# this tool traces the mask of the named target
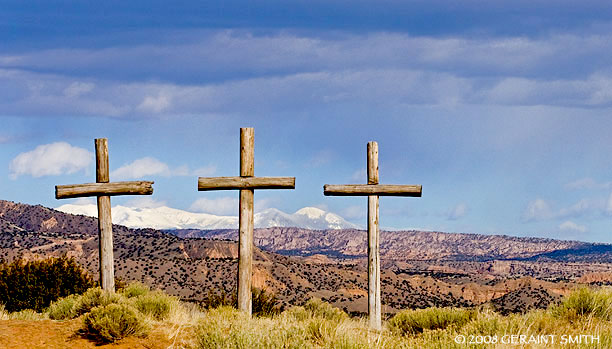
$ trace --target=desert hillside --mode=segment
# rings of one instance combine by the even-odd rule
[[[400,309],[435,306],[464,306],[483,303],[513,293],[507,299],[517,299],[526,304],[541,305],[569,291],[578,282],[609,283],[612,265],[604,262],[594,263],[595,254],[590,255],[588,262],[563,262],[538,260],[537,256],[573,249],[597,248],[601,245],[553,240],[476,235],[415,232],[385,232],[381,238],[384,242],[382,282],[382,295],[385,312],[392,313]],[[286,304],[299,304],[312,297],[318,297],[350,312],[362,312],[366,310],[367,295],[364,232],[356,230],[321,231],[292,228],[256,229],[256,244],[254,266],[254,286],[274,292]],[[187,300],[204,300],[210,292],[232,292],[236,284],[237,248],[234,231],[177,231],[175,235],[152,229],[132,229],[114,225],[115,275],[125,280],[139,280]],[[95,218],[63,213],[49,208],[4,201],[0,201],[0,258],[11,260],[18,257],[29,259],[66,254],[74,257],[93,274],[98,274],[97,223]],[[538,300],[525,300],[532,293]]]

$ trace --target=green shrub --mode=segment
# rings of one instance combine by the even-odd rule
[[[284,309],[284,307],[273,293],[269,293],[262,289],[252,288],[252,315],[260,317],[271,316],[280,314]],[[224,306],[230,306],[237,307],[237,293],[233,291],[230,295],[223,291],[219,292],[214,292],[209,290],[209,291],[206,297],[201,303],[202,307],[206,309],[213,309]]]
[[[56,320],[62,320],[75,318],[77,315],[75,305],[79,302],[80,296],[78,295],[71,295],[52,302],[47,311],[50,318]]]
[[[133,282],[124,287],[120,292],[123,295],[128,298],[131,298],[141,296],[146,294],[150,292],[150,288],[146,285],[139,282]]]
[[[300,321],[304,321],[309,319],[312,318],[313,314],[308,311],[302,306],[293,306],[283,312],[283,314],[295,320]]]
[[[214,309],[225,306],[236,307],[237,305],[237,299],[236,292],[231,293],[227,293],[223,290],[216,292],[209,290],[204,300],[199,303],[205,309]]]
[[[332,306],[332,305],[317,298],[313,298],[306,302],[304,308],[308,313],[312,317],[318,317],[333,321],[339,322],[348,318],[348,316],[345,312],[338,308]]]
[[[13,312],[25,309],[32,309],[40,313],[52,302],[62,297],[77,293],[81,293],[91,287],[95,286],[93,279],[85,270],[81,268],[73,258],[61,257],[35,261],[26,261],[19,259],[10,263],[0,262],[0,303],[4,304],[7,311]]]
[[[428,309],[408,310],[397,313],[388,323],[389,327],[393,332],[404,335],[421,333],[425,330],[445,329],[452,326],[459,328],[466,324],[476,316],[476,312],[471,310],[464,309],[444,308],[426,308]]]
[[[263,289],[252,288],[252,311],[253,315],[261,317],[264,316],[271,316],[280,314],[284,308],[281,304],[280,306],[278,300],[274,294],[267,292]]]
[[[225,306],[208,311],[198,327],[196,334],[197,348],[225,348],[229,349],[238,348],[250,349],[289,348],[313,348],[307,340],[307,336],[302,326],[277,318],[250,318],[245,314],[229,307]]]
[[[77,316],[90,312],[94,307],[105,306],[111,304],[116,304],[121,303],[122,299],[119,294],[107,291],[104,291],[99,287],[89,289],[79,297],[74,307],[75,312]]]
[[[172,308],[178,306],[179,301],[174,297],[168,295],[162,292],[153,292],[145,294],[133,298],[133,304],[142,314],[150,316],[157,320],[163,320],[168,317]]]
[[[39,313],[31,309],[26,309],[8,314],[8,319],[21,320],[42,320],[48,318],[43,314]]]
[[[562,317],[572,321],[576,320],[581,317],[588,316],[594,316],[606,320],[612,320],[612,292],[605,290],[596,291],[585,287],[573,292],[563,300],[560,304],[552,307],[551,309],[553,314],[558,317]]]
[[[309,340],[313,343],[319,346],[325,346],[326,343],[331,343],[336,336],[336,330],[338,326],[338,322],[329,320],[320,317],[316,317],[309,320],[306,325],[306,332]]]
[[[149,329],[146,323],[143,315],[138,312],[135,308],[128,304],[111,304],[94,308],[84,317],[84,329],[87,335],[104,342],[114,342],[131,335],[138,336],[146,336]]]

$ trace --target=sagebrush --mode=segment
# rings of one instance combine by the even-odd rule
[[[62,297],[83,292],[97,284],[92,278],[73,258],[64,257],[50,258],[42,260],[26,261],[19,258],[11,263],[0,262],[0,303],[4,304],[6,310],[12,312],[29,309],[41,312],[54,301]]]
[[[84,329],[87,335],[104,342],[114,342],[131,335],[138,336],[146,336],[149,330],[148,326],[143,315],[130,304],[123,303],[121,304],[110,304],[93,308],[84,318]]]

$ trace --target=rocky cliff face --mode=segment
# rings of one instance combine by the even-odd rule
[[[524,259],[555,251],[580,248],[592,248],[597,245],[574,241],[489,235],[415,231],[382,231],[380,239],[381,258],[398,261],[409,260],[474,260],[479,261],[501,259]],[[353,229],[333,230],[312,230],[297,228],[275,228],[255,229],[254,237],[256,245],[267,250],[296,255],[322,254],[349,257],[363,257],[367,256],[366,231]],[[183,237],[200,237],[233,240],[237,240],[237,230],[168,230],[167,232]]]

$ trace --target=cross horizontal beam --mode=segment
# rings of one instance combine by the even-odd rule
[[[421,197],[422,193],[422,185],[392,185],[370,184],[342,185],[324,185],[324,196],[369,196],[373,195],[384,196],[417,197]]]
[[[153,192],[153,181],[126,181],[124,182],[100,183],[90,183],[71,185],[59,185],[55,187],[55,195],[56,199],[75,198],[79,197],[100,196],[133,195],[151,195]]]
[[[295,189],[295,177],[198,177],[198,191],[222,190],[245,189]]]

